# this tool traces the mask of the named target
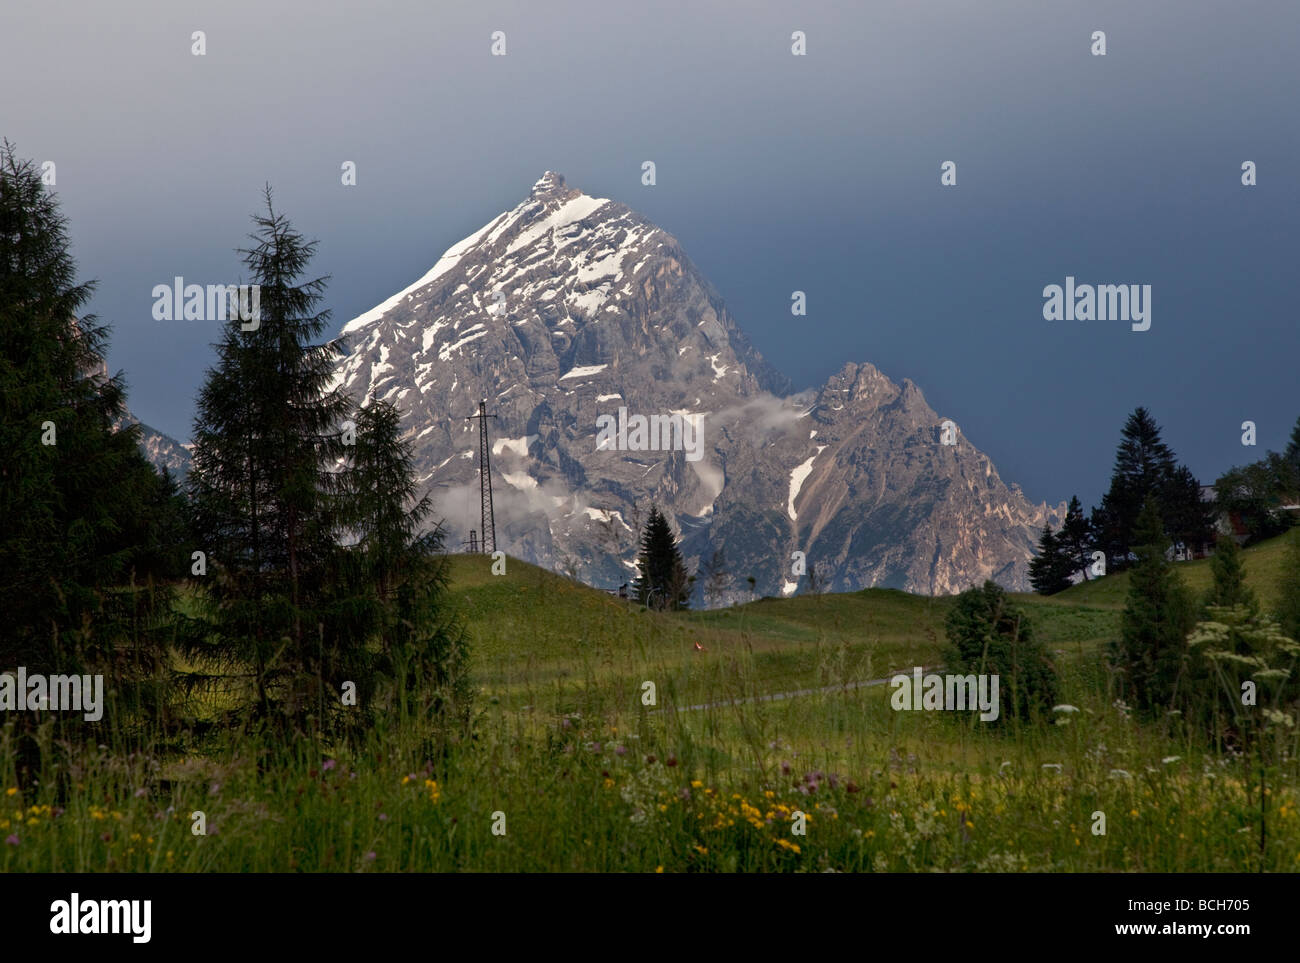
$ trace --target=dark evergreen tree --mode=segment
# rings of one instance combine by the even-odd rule
[[[1149,496],[1155,498],[1164,533],[1193,550],[1210,540],[1213,524],[1212,508],[1201,500],[1199,483],[1189,469],[1177,465],[1174,454],[1162,440],[1160,428],[1145,408],[1139,407],[1127,419],[1118,449],[1110,487],[1092,518],[1094,547],[1107,553],[1108,568],[1123,568],[1130,564],[1130,555],[1138,543],[1134,541],[1138,515]]]
[[[92,315],[82,315],[96,285],[77,281],[63,214],[32,161],[20,160],[7,140],[0,148],[0,451],[0,671],[24,667],[30,674],[104,674],[116,732],[130,735],[161,705],[166,666],[171,592],[150,579],[159,574],[148,554],[151,498],[157,493],[158,477],[139,451],[138,427],[122,425],[126,392],[121,374],[110,376],[104,363],[110,330]],[[37,715],[20,712],[11,715],[20,780],[46,767],[46,755],[80,737],[83,719],[76,713],[53,713],[43,737],[35,738]],[[68,778],[66,767],[55,766],[55,792]]]
[[[1057,695],[1057,674],[1041,642],[1035,639],[1031,623],[1000,586],[990,580],[981,587],[972,587],[958,596],[946,620],[947,646],[944,653],[946,671],[953,673],[995,674],[999,676],[1000,724],[1009,719],[1028,721],[1049,715]]]
[[[1088,519],[1084,516],[1081,504],[1077,496],[1071,497],[1063,524],[1057,538],[1059,549],[1069,558],[1070,574],[1081,571],[1085,580],[1089,579],[1089,569],[1091,561],[1092,530]]]
[[[1195,607],[1189,593],[1166,556],[1169,544],[1164,532],[1155,496],[1148,496],[1138,520],[1134,535],[1137,560],[1131,572],[1126,605],[1121,620],[1121,639],[1112,645],[1112,660],[1122,679],[1125,697],[1143,714],[1152,716],[1175,707],[1187,649],[1186,639],[1195,621]]]
[[[128,629],[116,616],[135,607],[133,600],[118,597],[130,583],[141,531],[147,527],[146,502],[156,475],[138,450],[138,429],[114,430],[125,409],[122,375],[108,376],[103,362],[110,330],[93,316],[79,314],[91,298],[95,282],[78,283],[64,217],[32,161],[20,160],[7,140],[0,148],[0,451],[0,622],[0,670],[24,666],[31,672],[84,672],[109,660],[112,644]]]
[[[1300,527],[1292,529],[1287,535],[1283,558],[1282,570],[1278,581],[1279,599],[1276,611],[1282,634],[1295,641],[1300,642]]]
[[[466,634],[449,611],[446,600],[447,566],[441,526],[423,531],[432,506],[428,495],[419,497],[410,442],[401,436],[400,413],[391,404],[376,400],[356,411],[354,444],[350,444],[343,496],[343,522],[354,542],[345,556],[350,577],[339,577],[338,584],[353,587],[341,596],[340,610],[356,621],[348,627],[351,637],[377,637],[380,647],[376,670],[394,680],[400,708],[411,708],[463,726],[468,723],[472,702]]]
[[[1290,435],[1288,444],[1283,453],[1283,458],[1296,474],[1300,474],[1300,417],[1298,417]]]
[[[1258,612],[1258,602],[1254,593],[1246,583],[1242,551],[1232,536],[1222,535],[1217,539],[1215,553],[1211,559],[1213,583],[1206,595],[1204,603],[1206,607],[1218,607],[1229,608],[1240,604],[1253,614]]]
[[[164,467],[163,471],[148,479],[145,497],[145,525],[139,536],[139,546],[133,558],[133,567],[142,575],[171,580],[183,579],[190,574],[192,553],[195,549],[189,525],[189,506],[170,470]]]
[[[1175,467],[1159,494],[1164,531],[1172,541],[1182,545],[1188,553],[1196,552],[1211,543],[1214,533],[1214,503],[1202,500],[1200,482],[1186,465]]]
[[[676,540],[666,517],[653,505],[641,539],[641,549],[637,562],[639,574],[633,583],[637,602],[657,609],[683,609],[688,607],[691,585]]]
[[[259,712],[267,714],[275,702],[297,717],[336,702],[354,657],[355,637],[327,636],[322,604],[336,549],[337,507],[333,497],[343,479],[334,469],[347,453],[339,432],[352,405],[340,389],[329,387],[342,348],[338,343],[314,344],[329,322],[330,311],[318,309],[327,279],[300,280],[316,248],[274,210],[268,187],[265,213],[254,216],[253,246],[239,251],[259,292],[260,317],[245,321],[232,311],[198,399],[190,486],[199,549],[206,551],[213,574],[201,581],[210,603],[218,641],[202,651],[233,669],[247,672]]]
[[[1300,695],[1300,672],[1296,671],[1300,651],[1300,611],[1286,612],[1287,587],[1283,581],[1283,610],[1278,620],[1262,614],[1256,597],[1246,584],[1242,553],[1233,538],[1221,536],[1212,564],[1214,583],[1207,596],[1205,611],[1189,637],[1191,694],[1189,716],[1213,738],[1247,748],[1265,731],[1260,718],[1290,707]],[[1300,598],[1300,541],[1289,546],[1283,565],[1295,569],[1291,575],[1293,596]],[[1253,700],[1243,701],[1244,683],[1255,687]],[[1273,715],[1274,720],[1286,722],[1286,714]]]
[[[1114,566],[1122,566],[1127,552],[1127,542],[1121,530],[1119,518],[1112,507],[1113,500],[1108,492],[1103,498],[1100,505],[1094,507],[1091,511],[1088,525],[1091,536],[1090,549],[1094,552],[1101,551],[1105,559],[1107,573]]]
[[[1117,452],[1110,487],[1102,504],[1103,536],[1113,554],[1107,567],[1125,567],[1134,544],[1132,540],[1137,518],[1148,496],[1160,497],[1172,477],[1176,467],[1173,454],[1161,439],[1160,429],[1146,409],[1140,406],[1127,419]]]
[[[1049,525],[1045,525],[1038,541],[1038,553],[1029,563],[1029,576],[1031,584],[1038,594],[1051,595],[1070,587],[1071,583],[1070,575],[1073,567],[1070,557],[1063,551],[1057,536],[1053,534]]]

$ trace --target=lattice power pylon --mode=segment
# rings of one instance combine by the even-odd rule
[[[467,417],[467,419],[477,419],[479,423],[479,433],[481,508],[480,546],[483,553],[490,554],[496,551],[493,501],[490,472],[490,444],[486,420],[497,416],[486,412],[486,400],[481,400],[478,413]]]

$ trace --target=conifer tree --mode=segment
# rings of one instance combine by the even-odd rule
[[[1089,552],[1092,539],[1091,527],[1088,519],[1084,516],[1079,498],[1075,495],[1070,500],[1062,527],[1057,539],[1062,552],[1069,557],[1070,575],[1081,570],[1085,581],[1089,579],[1090,556]]]
[[[1176,468],[1173,454],[1161,438],[1160,429],[1146,408],[1138,407],[1126,421],[1116,456],[1110,487],[1103,501],[1103,537],[1114,554],[1113,565],[1123,567],[1134,544],[1132,540],[1137,518],[1148,496],[1160,496]]]
[[[1173,470],[1160,492],[1160,499],[1164,529],[1170,539],[1183,545],[1188,552],[1192,552],[1210,541],[1214,532],[1214,513],[1212,504],[1202,500],[1200,482],[1186,465],[1180,465]]]
[[[93,294],[94,282],[78,282],[64,217],[32,161],[18,159],[11,143],[0,145],[0,452],[0,670],[25,666],[29,672],[82,672],[109,659],[114,641],[130,630],[129,615],[141,600],[125,597],[147,524],[146,501],[157,479],[138,449],[138,428],[114,429],[124,412],[125,391],[122,375],[109,376],[103,364],[110,330],[92,315],[81,315]]]
[[[1209,506],[1201,501],[1199,484],[1190,470],[1177,464],[1173,453],[1161,438],[1161,430],[1147,410],[1139,406],[1127,419],[1117,451],[1110,487],[1091,519],[1094,547],[1106,553],[1109,567],[1122,568],[1130,564],[1129,555],[1135,550],[1137,519],[1148,497],[1155,497],[1163,533],[1191,548],[1209,539],[1212,529],[1212,515]]]
[[[1058,537],[1052,531],[1050,525],[1045,525],[1038,541],[1038,554],[1029,563],[1029,576],[1031,584],[1038,594],[1051,595],[1070,587],[1071,560],[1062,550]]]
[[[1241,605],[1253,614],[1258,612],[1258,602],[1254,593],[1246,583],[1242,552],[1235,539],[1227,535],[1221,535],[1216,542],[1215,554],[1211,557],[1212,585],[1205,596],[1205,607],[1230,607]]]
[[[1155,496],[1148,496],[1138,520],[1134,536],[1137,561],[1131,572],[1126,605],[1121,618],[1121,638],[1111,646],[1112,659],[1122,678],[1126,696],[1136,708],[1150,717],[1174,707],[1187,653],[1186,639],[1195,621],[1195,610],[1190,596],[1166,555],[1168,548]]]
[[[1276,610],[1282,633],[1293,640],[1300,642],[1300,526],[1290,530],[1285,537],[1286,542],[1283,554],[1282,570],[1278,580],[1279,600]]]
[[[266,715],[277,701],[297,715],[335,701],[353,639],[327,635],[321,606],[336,547],[337,514],[333,496],[342,480],[334,468],[345,455],[340,428],[352,406],[340,388],[328,388],[342,347],[337,343],[314,344],[330,319],[330,311],[318,309],[327,279],[301,280],[315,249],[274,207],[268,186],[265,212],[254,216],[253,246],[239,252],[259,292],[260,316],[249,320],[232,311],[216,348],[217,364],[209,370],[198,398],[190,486],[199,549],[206,552],[215,575],[204,580],[219,641],[205,653],[248,673],[259,711]]]
[[[1300,417],[1298,417],[1290,435],[1288,444],[1284,450],[1283,457],[1295,473],[1300,473]]]
[[[641,541],[641,550],[637,562],[639,574],[633,583],[637,601],[652,608],[663,609],[682,609],[688,607],[691,582],[686,573],[680,550],[667,520],[656,506],[652,506]]]
[[[370,601],[342,605],[343,611],[361,615],[351,634],[378,637],[381,653],[375,669],[394,680],[400,709],[414,708],[463,727],[468,724],[472,703],[466,635],[446,605],[447,568],[442,527],[423,530],[432,507],[429,495],[418,497],[411,443],[402,437],[398,409],[378,399],[356,411],[355,444],[350,446],[343,499],[343,522],[355,542],[346,554],[354,578],[339,578],[339,584],[353,584],[352,598]]]

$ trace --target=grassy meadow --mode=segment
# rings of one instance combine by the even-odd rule
[[[1124,574],[1085,584],[1053,597],[1017,596],[1061,673],[1061,710],[1055,724],[989,727],[962,713],[893,711],[887,686],[864,684],[916,665],[938,665],[950,601],[886,590],[762,600],[715,612],[655,613],[512,559],[504,576],[492,576],[487,557],[452,558],[450,598],[470,630],[478,691],[474,737],[435,759],[419,723],[388,714],[352,743],[282,742],[251,730],[208,737],[183,754],[128,754],[108,726],[102,745],[69,750],[67,771],[18,787],[11,739],[0,729],[0,871],[875,871],[1300,871],[1300,823],[1296,741],[1264,785],[1242,758],[1207,750],[1174,719],[1142,724],[1114,703],[1103,661],[1104,644],[1117,634],[1128,581]],[[1282,549],[1276,540],[1245,551],[1248,579],[1268,604]],[[1207,562],[1179,564],[1185,582],[1201,591],[1210,584]],[[806,834],[791,832],[795,812],[806,814]],[[207,835],[192,833],[195,812],[203,812]],[[654,685],[654,705],[642,703],[647,681]]]

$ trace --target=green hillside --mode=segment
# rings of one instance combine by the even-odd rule
[[[757,601],[724,609],[675,613],[657,613],[512,558],[504,575],[492,576],[488,557],[463,555],[450,558],[452,594],[471,629],[476,677],[498,700],[510,705],[536,705],[545,693],[555,693],[561,704],[572,704],[577,692],[601,702],[634,695],[645,678],[666,680],[678,704],[864,682],[916,665],[937,665],[944,642],[944,621],[953,601],[883,589]],[[1118,613],[1111,606],[1022,595],[1016,599],[1029,611],[1036,633],[1059,658],[1076,658],[1106,642],[1118,630]]]
[[[1282,571],[1285,548],[1285,536],[1278,536],[1245,549],[1243,553],[1247,582],[1254,590],[1266,610],[1275,606],[1279,600],[1278,581]],[[1106,577],[1082,583],[1053,596],[1051,600],[1072,605],[1086,605],[1110,608],[1123,608],[1128,589],[1129,576],[1126,571]],[[1212,580],[1209,558],[1176,564],[1176,568],[1185,583],[1199,596],[1209,590]]]

